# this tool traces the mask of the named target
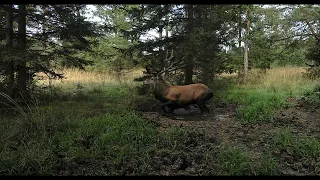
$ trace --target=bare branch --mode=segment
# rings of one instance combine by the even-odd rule
[[[184,65],[183,58],[184,60],[184,56],[177,61],[169,64],[170,65],[164,68],[159,72],[157,73],[160,74],[167,72],[167,73],[170,72],[180,69],[182,65],[183,66]],[[173,58],[172,56],[171,59]]]
[[[167,58],[168,53],[168,49],[166,55],[166,60],[165,58],[164,62],[170,62],[173,58],[174,57],[173,54],[173,50],[172,48],[171,54],[169,58]]]
[[[320,39],[318,35],[316,33],[314,29],[310,23],[311,22],[306,22],[309,28],[312,33],[313,36],[319,41],[320,41]]]

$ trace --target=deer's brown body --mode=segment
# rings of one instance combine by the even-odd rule
[[[154,90],[154,94],[155,98],[162,102],[164,104],[160,107],[167,113],[165,106],[169,108],[169,113],[173,113],[174,110],[178,108],[183,108],[188,109],[190,104],[197,104],[199,107],[202,113],[208,113],[209,111],[208,107],[206,106],[205,102],[213,97],[213,91],[204,84],[192,84],[179,86],[177,85],[170,85],[166,84],[162,77],[163,73],[172,71],[177,69],[183,63],[182,59],[185,57],[183,57],[178,60],[174,60],[173,51],[172,49],[171,56],[167,59],[168,51],[165,59],[163,64],[156,67],[150,65],[146,66],[146,70],[144,73],[149,75],[144,77],[144,84],[148,84],[153,86]]]
[[[192,104],[197,104],[199,107],[202,113],[206,113],[210,112],[206,105],[205,102],[213,97],[213,93],[211,89],[209,88],[204,84],[193,84],[178,86],[179,85],[174,85],[170,86],[167,84],[161,79],[156,79],[158,80],[152,80],[153,82],[152,83],[154,87],[154,92],[155,98],[164,103],[161,108],[166,112],[165,106],[169,108],[169,113],[173,113],[174,110],[179,108],[183,108],[188,109],[188,106]],[[149,84],[151,83],[146,83]]]

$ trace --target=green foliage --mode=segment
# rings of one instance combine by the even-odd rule
[[[187,44],[189,51],[193,54],[194,58],[194,68],[198,70],[197,75],[198,81],[201,81],[207,83],[210,81],[209,77],[213,77],[217,73],[219,73],[225,70],[225,64],[227,60],[224,56],[221,45],[226,45],[229,40],[233,38],[233,34],[227,35],[227,29],[224,22],[225,21],[229,22],[232,21],[231,14],[225,11],[225,10],[233,7],[225,6],[220,7],[207,5],[205,6],[195,6],[195,17],[197,17],[194,21],[195,26],[191,33],[191,41]],[[219,31],[219,33],[213,34],[212,31]],[[204,13],[208,17],[202,17]],[[216,16],[220,18],[209,18],[212,17],[216,17]]]
[[[307,93],[306,91],[301,98],[302,99],[307,101],[317,106],[320,106],[320,87],[318,84],[318,86],[314,88],[314,89],[310,91],[310,89]]]
[[[307,76],[308,77],[312,79],[319,78],[320,76],[320,62],[319,58],[318,58],[320,54],[319,55],[320,48],[319,43],[315,42],[314,41],[310,48],[309,46],[308,53],[307,52],[306,57],[309,61],[309,63],[305,63],[309,66],[306,74]]]
[[[88,61],[89,60],[94,61],[94,64],[90,66],[87,66],[86,69],[95,71],[106,72],[106,71],[113,72],[120,72],[124,70],[128,70],[133,68],[133,67],[137,66],[137,58],[131,58],[125,54],[118,50],[119,49],[128,49],[129,45],[129,42],[123,38],[119,36],[105,36],[101,38],[100,37],[99,43],[96,44],[92,46],[93,51],[85,53],[84,55]]]
[[[228,5],[224,6],[208,5],[193,5],[194,16],[191,23],[185,18],[185,20],[181,21],[181,17],[186,16],[186,5],[157,6],[151,5],[142,5],[132,11],[133,29],[127,32],[129,37],[135,37],[145,33],[149,30],[155,29],[159,31],[170,29],[170,37],[148,39],[140,42],[136,45],[132,45],[132,48],[138,50],[141,57],[146,60],[146,64],[151,64],[153,67],[158,68],[168,65],[167,63],[173,63],[184,57],[185,62],[192,57],[189,55],[192,55],[194,71],[196,81],[207,82],[211,80],[209,77],[221,72],[225,66],[223,65],[227,60],[223,55],[221,46],[226,45],[231,41],[235,34],[229,32],[229,25],[233,22],[234,18],[233,14],[228,9],[236,8],[236,6]],[[172,62],[164,62],[166,51],[173,49],[175,57]],[[183,67],[177,66],[176,69],[184,71]],[[187,27],[191,27],[190,30],[186,31]]]
[[[105,27],[104,36],[97,39],[98,43],[93,44],[91,47],[93,51],[87,52],[83,55],[86,59],[95,62],[92,66],[85,67],[90,70],[99,71],[106,71],[120,73],[124,70],[129,70],[138,65],[139,61],[134,52],[127,53],[126,51],[128,50],[131,43],[124,37],[123,32],[129,30],[132,26],[132,22],[126,20],[130,14],[125,10],[126,8],[130,9],[135,7],[137,5],[96,5],[97,9],[94,14],[101,18],[103,23]]]
[[[309,35],[310,37],[307,42],[306,55],[305,53],[306,59],[307,59],[306,64],[310,66],[308,69],[307,76],[314,79],[315,78],[319,77],[320,72],[319,71],[320,62],[319,61],[319,42],[318,33],[319,27],[317,23],[314,23],[319,20],[320,16],[319,11],[319,6],[317,5],[297,5],[292,11],[291,16],[292,22],[296,24],[300,24],[303,28],[298,32],[305,31],[307,31],[311,33]]]
[[[84,13],[86,5],[69,5],[65,6],[55,5],[48,5],[30,6],[29,11],[31,21],[28,22],[31,24],[41,24],[42,30],[40,31],[33,31],[33,35],[30,36],[30,40],[36,40],[32,43],[39,43],[34,47],[30,47],[29,51],[37,58],[37,56],[43,57],[42,61],[47,62],[48,69],[51,69],[56,59],[54,58],[59,58],[63,60],[66,65],[78,67],[82,68],[82,65],[90,64],[90,62],[86,61],[80,57],[75,56],[77,53],[83,51],[88,51],[92,42],[87,39],[89,37],[93,37],[97,36],[97,26],[93,23],[85,20]],[[31,68],[35,68],[39,66],[43,68],[43,64],[39,64],[34,59],[31,64]],[[39,50],[40,54],[33,54]],[[56,38],[56,41],[53,41],[52,38]],[[41,68],[36,71],[42,70]],[[54,72],[53,70],[48,72]]]
[[[13,27],[12,28],[13,33],[12,40],[13,44],[8,47],[5,45],[11,41],[1,44],[0,61],[1,66],[0,71],[0,82],[5,85],[5,90],[14,96],[18,96],[20,89],[31,92],[33,81],[36,73],[42,72],[53,78],[61,78],[64,76],[57,72],[61,65],[68,67],[74,67],[83,68],[84,65],[92,64],[92,61],[88,61],[78,54],[84,51],[90,51],[90,44],[94,43],[86,38],[91,37],[95,37],[99,36],[96,24],[85,20],[84,13],[86,5],[82,4],[66,5],[38,5],[32,4],[26,5],[26,14],[19,11],[20,6],[9,4],[13,7],[13,11],[18,13],[12,20]],[[26,32],[20,32],[19,39],[16,35],[18,30],[17,25],[20,30],[26,28]],[[0,32],[8,37],[11,34],[6,30]],[[22,18],[16,18],[16,16],[24,17],[28,20],[24,23]],[[11,22],[10,18],[6,18],[6,23]],[[13,77],[9,80],[3,81],[8,77]],[[1,26],[0,29],[6,29],[5,26]],[[26,72],[22,73],[21,69]],[[16,76],[13,74],[21,74]],[[11,84],[10,88],[7,84]],[[8,11],[6,7],[5,11]]]

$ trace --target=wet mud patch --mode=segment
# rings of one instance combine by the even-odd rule
[[[148,110],[142,112],[143,117],[149,120],[157,126],[160,131],[163,131],[170,127],[176,127],[187,128],[197,133],[205,135],[212,138],[213,137],[220,140],[225,139],[225,137],[221,137],[227,132],[238,132],[234,129],[242,128],[241,123],[236,120],[235,113],[236,105],[220,104],[214,107],[212,104],[208,105],[210,113],[202,115],[200,109],[195,106],[190,106],[190,110],[188,111],[182,108],[175,110],[173,115],[166,115],[162,113],[161,108],[159,108],[160,104],[153,104],[153,109],[152,106],[146,106]]]

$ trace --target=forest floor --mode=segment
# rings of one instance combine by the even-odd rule
[[[311,163],[305,163],[302,157],[289,151],[280,152],[277,150],[273,149],[269,142],[273,135],[274,130],[278,128],[290,128],[295,135],[320,137],[320,108],[307,102],[307,101],[291,98],[287,100],[287,105],[276,112],[273,121],[253,124],[244,124],[236,117],[236,105],[224,104],[215,105],[209,104],[210,111],[210,115],[201,115],[200,111],[195,107],[191,107],[191,111],[189,112],[183,109],[177,109],[174,116],[170,117],[165,116],[159,113],[160,111],[157,105],[155,106],[150,105],[140,106],[138,110],[143,111],[143,116],[157,125],[159,131],[165,131],[167,128],[175,126],[181,128],[188,128],[199,134],[204,135],[213,140],[218,145],[224,145],[236,147],[244,147],[250,151],[252,156],[262,154],[262,152],[270,152],[275,156],[278,161],[280,174],[285,175],[319,175],[320,171],[319,167],[320,159],[316,159]]]

